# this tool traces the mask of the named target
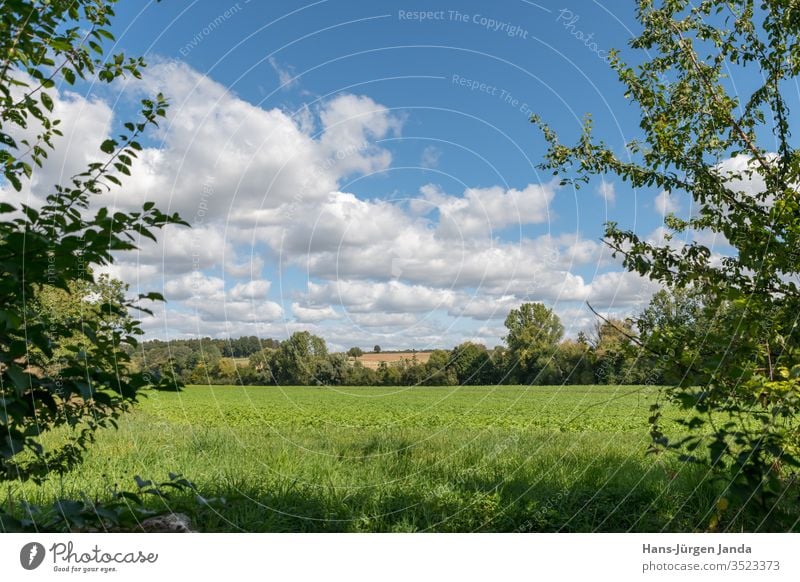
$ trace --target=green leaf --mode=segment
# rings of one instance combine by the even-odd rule
[[[52,111],[54,107],[54,105],[52,99],[47,92],[42,92],[41,95],[41,101],[48,111]]]
[[[106,139],[100,146],[101,151],[107,154],[111,154],[115,151],[118,144],[115,140],[111,139]]]

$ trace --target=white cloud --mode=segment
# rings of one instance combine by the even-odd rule
[[[110,135],[114,113],[106,102],[94,98],[88,99],[70,91],[64,91],[54,97],[52,117],[61,121],[57,128],[64,134],[51,137],[55,149],[47,149],[48,156],[42,167],[35,166],[29,157],[24,159],[34,167],[31,179],[23,182],[23,191],[15,192],[10,185],[3,183],[0,190],[4,200],[13,202],[22,201],[33,207],[41,205],[47,195],[52,194],[54,185],[68,183],[71,177],[87,169],[88,164],[105,158],[98,146]],[[31,117],[27,122],[27,127],[23,129],[8,123],[4,128],[15,140],[22,151],[28,148],[21,143],[25,140],[32,144],[37,143],[37,137],[43,130],[41,124]],[[24,88],[19,86],[10,87],[12,97],[22,99]],[[20,75],[19,80],[33,86],[37,84],[25,75]]]
[[[200,316],[202,322],[226,322],[234,324],[251,322],[273,322],[282,318],[283,310],[278,303],[265,299],[271,285],[269,281],[258,280],[245,283],[238,283],[228,290],[225,289],[225,282],[222,278],[208,275],[198,272],[193,272],[181,276],[168,279],[164,286],[164,295],[168,302],[180,302],[179,305],[195,312]]]
[[[612,204],[616,201],[616,195],[615,186],[613,182],[607,182],[603,179],[598,187],[598,193],[607,203]]]
[[[164,296],[167,301],[181,301],[195,297],[207,298],[224,296],[224,280],[218,277],[212,277],[204,275],[198,271],[171,278],[166,281],[164,287]]]
[[[212,306],[204,304],[198,308],[205,316],[213,321],[240,322],[273,322],[281,319],[284,315],[283,308],[277,303],[270,301],[227,301],[222,304],[223,309],[219,309],[218,306]]]
[[[559,317],[564,328],[566,337],[575,338],[580,331],[587,332],[592,329],[598,317],[592,313],[586,305],[580,306],[563,308],[556,308],[556,312]]]
[[[235,300],[253,300],[266,298],[270,290],[271,282],[264,280],[252,280],[250,281],[237,283],[230,291],[230,297]]]
[[[760,168],[759,163],[749,156],[744,154],[740,154],[722,162],[716,166],[717,172],[726,179],[729,189],[734,192],[741,192],[752,197],[763,197],[766,192],[766,184],[763,177],[759,172]],[[770,161],[775,159],[775,154],[771,153],[766,155],[766,159]]]
[[[440,149],[435,146],[430,145],[425,147],[421,155],[420,165],[425,168],[434,168],[438,167],[442,153]]]
[[[503,295],[498,297],[492,296],[484,296],[464,297],[452,307],[450,311],[451,315],[462,317],[469,317],[480,321],[484,321],[492,319],[504,319],[508,314],[510,310],[518,307],[524,301],[513,295]]]
[[[333,319],[337,319],[341,316],[329,305],[321,307],[307,306],[303,306],[296,302],[292,302],[292,312],[298,322],[318,322]]]
[[[398,313],[427,312],[451,306],[456,295],[452,290],[416,285],[410,285],[394,281],[382,283],[363,281],[336,280],[325,284],[308,283],[308,297],[316,303],[325,303],[339,305],[351,313],[370,313],[375,312]]]
[[[167,121],[158,133],[163,142],[154,151],[148,151],[134,170],[133,186],[116,200],[121,205],[139,204],[146,199],[153,198],[168,201],[171,209],[181,212],[187,220],[249,222],[258,217],[258,211],[296,202],[311,203],[324,199],[343,176],[357,171],[366,172],[385,168],[391,161],[391,153],[374,145],[374,141],[400,129],[401,120],[367,97],[343,94],[318,105],[323,130],[316,136],[307,133],[310,124],[300,116],[294,117],[279,109],[266,110],[244,101],[216,82],[181,63],[167,62],[149,67],[143,82],[128,84],[128,90],[145,94],[160,90],[168,92],[171,100]]]
[[[680,205],[678,202],[668,191],[664,190],[657,195],[654,200],[654,204],[657,211],[660,215],[665,215],[675,213],[680,210]]]
[[[441,236],[439,224],[426,217],[412,204],[408,213],[402,205],[379,200],[362,200],[349,193],[333,192],[323,203],[296,207],[286,206],[261,217],[264,224],[253,229],[253,236],[281,255],[281,263],[300,266],[311,278],[326,280],[397,280],[408,284],[451,289],[475,288],[501,294],[516,292],[526,294],[533,282],[544,298],[583,298],[588,290],[581,278],[569,273],[571,269],[584,265],[608,263],[607,253],[599,243],[581,238],[578,234],[565,234],[555,237],[547,235],[515,242],[503,242],[479,235],[457,241]],[[505,220],[501,209],[495,213],[497,222]],[[430,199],[434,195],[429,188],[426,196]],[[526,190],[542,191],[530,185]],[[501,197],[516,194],[500,193]]]
[[[385,169],[391,163],[391,153],[372,144],[376,140],[391,134],[399,134],[403,120],[391,114],[387,108],[374,102],[370,97],[343,94],[326,103],[320,113],[320,117],[323,129],[319,142],[328,159],[334,162],[333,166],[338,176],[345,176],[355,172],[365,174]]]
[[[428,185],[420,189],[424,199],[415,203],[413,207],[419,213],[436,209],[440,215],[438,234],[445,238],[467,239],[479,236],[488,236],[511,225],[522,225],[543,223],[552,219],[549,206],[555,194],[556,182],[551,182],[544,185],[530,184],[522,190],[506,189],[497,186],[488,188],[468,188],[462,196],[451,196],[444,193],[435,185]]]
[[[613,307],[620,308],[631,308],[640,309],[648,304],[653,294],[658,291],[661,287],[658,283],[643,277],[634,272],[624,271],[614,271],[598,275],[592,282],[588,300],[594,307],[607,308]]]
[[[350,318],[356,326],[366,327],[393,328],[397,327],[406,328],[415,325],[418,321],[418,316],[411,313],[360,313],[356,314],[352,314]]]
[[[299,81],[295,76],[294,69],[291,65],[281,66],[273,55],[267,59],[270,65],[278,76],[278,79],[282,89],[287,90],[297,85]]]

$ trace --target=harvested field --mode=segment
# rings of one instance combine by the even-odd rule
[[[364,367],[372,369],[377,369],[382,361],[388,365],[396,365],[405,361],[411,363],[415,357],[417,363],[426,363],[430,357],[432,351],[419,351],[417,352],[394,352],[366,353],[358,358],[356,358]]]

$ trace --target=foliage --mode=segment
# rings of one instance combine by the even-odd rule
[[[323,339],[306,331],[294,332],[274,353],[273,362],[276,380],[280,383],[287,383],[295,380],[300,384],[305,385],[316,383],[315,376],[317,367],[327,356],[327,347]]]
[[[239,338],[224,340],[211,340],[218,345],[223,357],[240,358],[247,357],[265,348],[276,348],[279,342],[272,339],[262,339],[255,336],[243,336]]]
[[[495,379],[495,368],[488,350],[482,345],[471,342],[464,342],[452,350],[450,364],[455,374],[456,383],[460,385],[482,385],[493,383]]]
[[[618,383],[629,384],[643,383],[644,379],[640,377],[641,367],[637,367],[637,359],[641,354],[632,341],[633,333],[633,322],[629,320],[612,319],[596,322],[593,345],[593,357],[596,382],[614,384]]]
[[[598,381],[596,371],[601,369],[602,364],[598,365],[594,352],[588,343],[580,341],[564,340],[559,345],[553,356],[553,367],[562,383],[583,385],[595,383],[611,383],[610,378],[606,378],[602,381]]]
[[[143,99],[140,120],[125,124],[125,133],[99,145],[106,160],[89,164],[86,170],[63,185],[56,185],[40,207],[0,202],[0,360],[0,479],[44,479],[49,472],[63,472],[79,461],[99,428],[116,425],[116,420],[136,399],[138,391],[154,383],[148,375],[128,370],[129,352],[142,332],[137,321],[127,316],[128,310],[138,307],[138,299],[161,300],[156,293],[122,301],[119,293],[99,299],[89,307],[72,295],[97,286],[93,268],[113,263],[115,253],[134,249],[139,237],[155,239],[155,231],[168,224],[184,224],[177,215],[166,215],[148,201],[139,212],[110,212],[104,207],[95,208],[92,199],[122,182],[141,148],[138,138],[165,114],[165,98]],[[138,77],[143,62],[116,54],[103,59],[103,40],[114,40],[107,28],[113,14],[111,1],[33,2],[23,0],[0,4],[0,143],[0,161],[6,181],[18,192],[30,181],[33,165],[41,165],[59,136],[58,121],[52,117],[56,81],[71,85],[81,78],[109,82],[127,75]],[[72,296],[68,304],[102,312],[103,323],[92,317],[77,323],[73,314],[47,315],[48,295],[59,292]],[[57,447],[43,448],[40,437],[58,427],[66,427],[68,436]]]
[[[516,365],[517,374],[522,382],[531,383],[536,381],[540,377],[548,377],[554,373],[552,366],[551,358],[563,336],[564,329],[557,316],[551,309],[540,303],[526,303],[517,308],[511,310],[505,321],[505,327],[509,330],[506,339],[509,350],[509,355]]]
[[[48,285],[39,286],[28,304],[28,313],[29,321],[37,322],[48,328],[53,325],[76,330],[72,337],[64,337],[53,348],[52,355],[48,356],[33,347],[28,354],[29,363],[34,370],[40,370],[45,376],[56,377],[60,374],[60,361],[75,352],[89,347],[92,343],[82,330],[84,325],[89,327],[93,332],[110,338],[114,330],[122,330],[131,320],[131,315],[124,309],[125,297],[129,286],[118,280],[112,279],[106,275],[102,275],[93,281],[77,280],[69,282],[66,290]]]
[[[350,365],[345,355],[341,354],[330,354],[317,360],[316,368],[313,375],[313,383],[319,385],[327,386],[344,385],[346,382]]]
[[[640,355],[650,363],[652,383],[676,385],[682,382],[691,385],[696,385],[703,381],[703,376],[693,371],[694,362],[707,350],[714,347],[704,341],[710,329],[717,327],[716,321],[704,307],[705,302],[701,294],[693,289],[661,289],[652,298],[648,306],[639,316],[637,322],[640,341],[645,348]]]
[[[635,188],[657,188],[673,196],[682,193],[692,199],[693,214],[689,218],[666,217],[667,243],[655,243],[610,222],[604,237],[627,268],[679,291],[693,289],[702,294],[701,320],[714,323],[702,335],[676,337],[682,353],[673,355],[686,372],[667,396],[684,408],[691,436],[675,440],[660,427],[661,409],[656,404],[652,415],[654,450],[677,450],[685,459],[710,465],[730,485],[729,493],[740,501],[730,512],[752,499],[768,513],[798,466],[798,426],[800,359],[796,321],[800,310],[800,294],[796,282],[800,236],[800,159],[791,141],[786,89],[796,82],[800,69],[797,51],[800,14],[796,3],[772,0],[762,2],[709,0],[700,2],[639,0],[637,15],[643,29],[629,44],[638,54],[632,66],[613,53],[609,59],[629,98],[639,106],[641,137],[626,144],[633,158],[622,159],[613,148],[594,139],[589,118],[575,147],[563,145],[554,131],[535,117],[550,147],[544,165],[579,187],[593,175],[615,174]],[[732,249],[718,261],[700,240],[677,245],[678,236],[693,233],[716,234]],[[726,76],[732,70],[756,83],[752,90],[739,96]],[[655,341],[656,355],[670,354],[662,340]],[[725,416],[712,423],[710,416],[716,412]],[[710,428],[711,438],[701,435]]]

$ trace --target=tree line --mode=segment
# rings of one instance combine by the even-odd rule
[[[189,339],[168,341],[152,340],[142,343],[133,357],[133,365],[157,379],[172,378],[188,384],[299,385],[486,385],[509,384],[550,385],[577,384],[662,384],[679,376],[680,362],[652,355],[640,341],[642,334],[662,333],[670,325],[676,338],[698,325],[692,313],[699,312],[700,299],[690,293],[658,292],[638,320],[640,329],[634,327],[633,320],[599,319],[591,333],[581,333],[574,339],[564,338],[564,326],[553,310],[540,303],[526,303],[510,311],[505,321],[504,345],[488,348],[481,344],[467,341],[451,349],[434,349],[426,362],[418,361],[415,355],[397,362],[381,362],[377,369],[366,367],[357,358],[364,353],[358,346],[343,352],[330,352],[324,339],[307,331],[296,332],[284,341],[247,336],[234,339]]]

